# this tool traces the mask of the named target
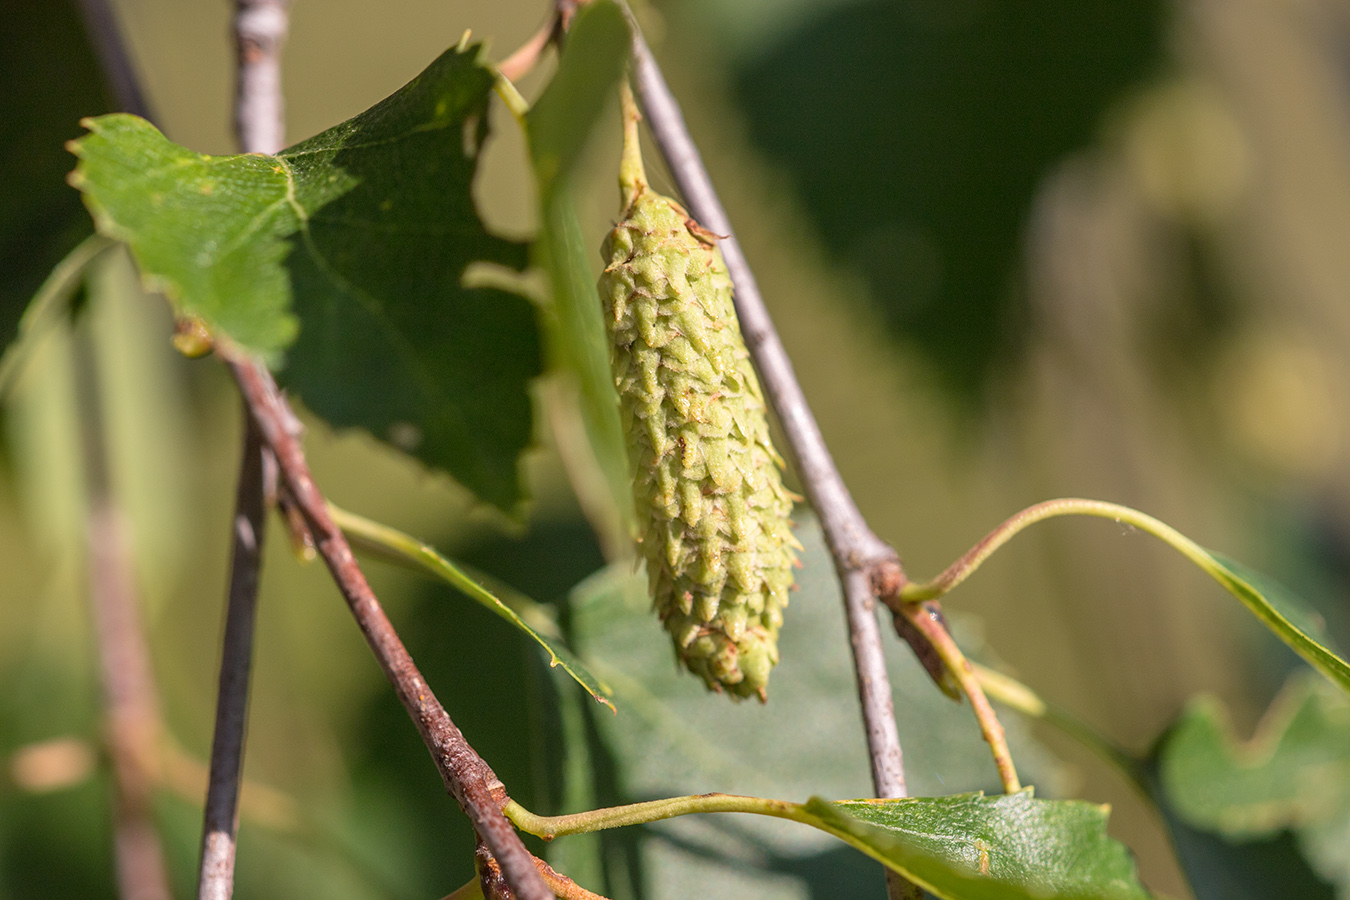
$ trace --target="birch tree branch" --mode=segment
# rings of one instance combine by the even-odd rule
[[[233,525],[232,565],[220,669],[216,714],[198,874],[197,900],[229,900],[233,892],[237,841],[239,794],[242,777],[257,598],[267,511],[275,497],[276,461],[264,444],[253,416],[246,411],[241,463]],[[237,57],[234,119],[240,147],[246,152],[274,154],[284,147],[284,111],[280,75],[280,50],[288,30],[287,5],[283,0],[237,0],[233,23]]]
[[[103,692],[105,742],[112,768],[114,790],[112,819],[117,884],[120,900],[171,900],[167,869],[153,818],[154,762],[160,737],[159,705],[135,581],[126,522],[113,494],[108,467],[102,404],[93,364],[93,347],[87,341],[78,354],[79,394],[82,407],[82,448],[87,495],[86,528],[91,604]],[[87,36],[96,53],[115,104],[120,109],[149,119],[150,110],[109,0],[79,0]]]
[[[426,683],[367,582],[343,534],[330,518],[324,498],[314,482],[298,438],[296,420],[267,370],[253,360],[235,359],[229,365],[266,445],[276,457],[280,475],[315,540],[316,545],[378,661],[427,746],[449,792],[457,799],[481,840],[497,863],[516,900],[555,900],[535,865],[534,860],[500,810],[499,801],[505,801],[504,789],[486,762],[473,750]]]
[[[734,288],[735,305],[745,339],[768,400],[780,421],[806,493],[820,520],[840,579],[875,792],[881,799],[907,796],[902,753],[875,607],[877,598],[895,596],[907,581],[896,552],[870,529],[842,479],[797,380],[795,372],[765,306],[755,278],[686,125],[683,115],[635,21],[631,18],[634,79],[642,108],[656,143],[692,214],[702,225],[722,237],[719,242]],[[920,889],[888,871],[888,893],[892,900],[922,897]]]
[[[216,715],[204,819],[197,892],[198,900],[229,900],[233,891],[239,803],[259,576],[269,497],[275,494],[276,465],[271,453],[263,447],[260,435],[251,415],[247,415],[233,526],[233,555],[220,669]]]
[[[171,900],[167,870],[153,815],[152,803],[160,732],[159,704],[142,620],[126,520],[113,495],[102,403],[95,370],[93,342],[85,340],[75,355],[81,411],[83,463],[87,494],[86,529],[90,599],[103,693],[104,738],[113,776],[112,820],[117,887],[120,900]]]
[[[275,154],[284,148],[284,101],[281,85],[280,51],[288,32],[288,0],[236,0],[236,10],[233,22],[237,58],[235,108],[235,129],[241,149],[247,153]]]
[[[819,517],[843,587],[860,694],[871,753],[874,784],[880,797],[893,798],[906,796],[902,758],[874,608],[877,593],[896,590],[905,579],[896,552],[871,531],[854,502],[835,465],[798,382],[790,360],[768,314],[755,279],[686,126],[680,108],[635,24],[633,28],[634,77],[643,112],[658,146],[693,216],[705,227],[722,237],[719,243],[734,285],[736,307],[741,327],[767,397],[779,419],[809,500]]]

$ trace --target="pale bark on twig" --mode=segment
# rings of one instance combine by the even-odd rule
[[[265,447],[252,414],[246,410],[244,436],[234,518],[231,574],[221,660],[216,714],[198,874],[197,900],[229,900],[233,892],[239,808],[258,587],[267,512],[275,495],[276,465],[272,452]],[[287,2],[283,0],[237,0],[233,23],[237,56],[234,123],[242,151],[273,154],[284,147],[284,105],[281,91],[280,50],[288,30]]]
[[[903,579],[895,552],[872,532],[855,504],[834,463],[763,302],[759,289],[684,121],[681,112],[647,46],[634,27],[634,70],[636,85],[646,120],[691,213],[704,227],[721,236],[720,246],[734,285],[738,318],[766,395],[782,425],[806,493],[819,518],[842,581],[873,765],[874,780],[880,796],[903,797],[905,789],[901,752],[895,727],[888,680],[881,655],[880,631],[874,613],[876,583],[880,574],[892,580]]]
[[[633,66],[637,92],[651,132],[693,217],[721,238],[719,244],[734,286],[735,304],[741,328],[767,398],[780,421],[805,491],[818,516],[840,578],[875,791],[881,799],[907,796],[901,748],[875,607],[877,597],[895,594],[906,581],[897,553],[871,530],[851,496],[831,456],[760,294],[759,288],[674,97],[637,26],[633,20]],[[892,900],[922,896],[917,888],[888,871],[888,891]]]
[[[237,57],[235,109],[235,127],[240,146],[247,153],[275,154],[284,148],[284,99],[281,86],[280,51],[288,33],[288,0],[236,0],[236,10],[233,22]]]

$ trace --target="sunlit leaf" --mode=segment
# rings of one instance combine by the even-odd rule
[[[1208,552],[1216,567],[1210,574],[1246,605],[1269,628],[1296,652],[1345,691],[1350,693],[1350,663],[1337,654],[1326,631],[1324,620],[1310,605],[1278,584],[1246,567],[1219,554]]]
[[[1072,714],[1041,699],[1031,689],[1002,674],[980,669],[980,678],[992,698],[1063,730],[1114,768],[1154,803],[1197,900],[1262,900],[1274,896],[1298,897],[1302,900],[1332,900],[1336,892],[1311,866],[1307,856],[1318,855],[1325,842],[1335,847],[1330,859],[1349,860],[1346,837],[1334,828],[1318,829],[1306,855],[1296,836],[1281,829],[1292,824],[1297,814],[1280,821],[1270,814],[1276,810],[1290,811],[1290,775],[1296,782],[1300,777],[1287,768],[1271,782],[1270,764],[1282,741],[1276,733],[1297,713],[1294,708],[1311,679],[1301,678],[1268,715],[1259,735],[1242,749],[1235,744],[1225,716],[1214,700],[1200,700],[1165,734],[1149,757],[1139,759]],[[1315,687],[1336,705],[1347,706],[1345,698],[1320,680]],[[1227,818],[1239,827],[1224,835],[1215,825],[1218,818]],[[1266,823],[1254,831],[1250,827],[1258,820]],[[1253,806],[1244,807],[1253,797],[1260,797]],[[1335,741],[1341,735],[1325,735]],[[1335,871],[1324,863],[1323,871]]]
[[[1016,794],[990,797],[979,794],[897,800],[830,803],[814,798],[806,809],[832,829],[848,836],[854,845],[887,864],[944,900],[1049,900],[1053,898],[1092,898],[1096,900],[1141,900],[1150,896],[1137,880],[1134,861],[1126,848],[1106,835],[1107,808],[1081,801],[1048,801],[1035,799],[1030,788]]]
[[[486,264],[519,271],[527,264],[525,245],[488,234],[475,207],[470,189],[487,131],[487,108],[494,77],[472,47],[449,50],[403,89],[360,115],[272,157],[257,155],[212,157],[172,144],[144,120],[120,114],[87,121],[91,133],[71,146],[81,162],[71,181],[81,188],[100,233],[128,242],[148,284],[168,296],[180,313],[201,319],[215,335],[279,362],[286,351],[282,380],[313,410],[336,426],[358,426],[448,472],[481,497],[507,510],[520,500],[519,457],[533,429],[526,383],[540,371],[535,313],[528,302],[513,292],[465,282],[471,266]]]
[[[670,640],[653,612],[644,571],[616,563],[586,581],[572,593],[572,647],[614,688],[619,715],[597,715],[598,731],[621,761],[625,794],[610,803],[713,791],[771,797],[864,796],[871,790],[868,758],[838,581],[818,523],[808,511],[797,510],[795,534],[804,546],[802,564],[780,636],[780,654],[768,702],[726,703],[724,698],[709,698],[703,684],[678,668]],[[690,817],[653,826],[642,844],[642,858],[651,869],[666,874],[652,883],[650,900],[670,900],[705,893],[757,900],[797,896],[885,897],[881,868],[827,837],[760,818]],[[955,704],[940,692],[906,646],[888,640],[886,651],[910,791],[916,795],[998,788],[998,775],[968,706]],[[1018,720],[1005,722],[1020,772],[1044,794],[1065,788],[1061,767]]]

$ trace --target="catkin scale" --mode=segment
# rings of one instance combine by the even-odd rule
[[[714,690],[764,700],[770,670],[778,661],[777,638],[792,582],[798,544],[789,529],[793,496],[781,482],[782,461],[770,443],[765,402],[735,315],[731,283],[714,236],[696,224],[676,202],[653,191],[631,172],[623,184],[627,209],[601,249],[606,266],[599,283],[631,467],[640,540],[655,607],[683,664]]]

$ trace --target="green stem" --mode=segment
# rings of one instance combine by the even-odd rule
[[[526,129],[526,117],[531,106],[519,92],[512,81],[498,71],[494,83],[494,90],[512,114],[522,129]]]
[[[551,666],[560,666],[597,700],[614,710],[609,688],[591,676],[561,643],[561,633],[556,621],[546,607],[488,576],[457,565],[439,553],[431,546],[409,535],[328,503],[329,516],[344,533],[353,546],[392,562],[422,571],[446,582],[527,634],[549,654]],[[510,600],[510,604],[503,602],[501,596]]]
[[[479,583],[487,577],[478,571],[471,574],[442,555],[432,546],[412,536],[329,503],[328,510],[333,520],[352,541],[366,551],[382,556],[388,561],[412,566],[445,581],[472,598],[493,608],[504,605],[501,599]],[[554,638],[561,637],[557,624],[541,604],[496,585],[498,593],[510,596],[516,609],[511,610],[535,630]]]
[[[1028,526],[1053,517],[1074,515],[1104,518],[1137,528],[1162,540],[1177,550],[1222,584],[1225,580],[1210,554],[1199,545],[1160,520],[1134,509],[1109,502],[1075,498],[1062,498],[1043,502],[1027,508],[1007,519],[937,577],[925,583],[909,583],[901,590],[900,601],[917,602],[943,596],[965,580],[992,554]]]
[[[809,811],[805,805],[785,801],[715,793],[645,802],[575,814],[547,817],[532,813],[513,800],[508,800],[501,810],[517,828],[549,841],[557,837],[631,825],[643,824],[688,814],[735,812],[760,815],[794,821],[813,827],[837,838],[886,866],[899,872],[896,862],[866,842],[829,824]]]
[[[1005,794],[1012,794],[1022,789],[1006,740],[1004,730],[986,696],[973,668],[945,627],[918,603],[903,604],[899,610],[929,641],[938,654],[946,668],[956,679],[961,689],[968,697],[984,738],[990,746]]]
[[[785,801],[717,793],[711,793],[644,802],[566,815],[548,817],[535,815],[513,800],[508,800],[502,812],[520,829],[547,840],[561,836],[586,833],[630,825],[643,824],[688,814],[738,812],[755,814],[793,820],[809,824],[817,824],[819,820],[807,813],[802,805]]]
[[[625,77],[620,83],[620,95],[623,124],[623,149],[621,158],[619,180],[624,210],[628,209],[643,192],[647,186],[646,174],[642,159],[639,126],[641,116],[628,81]]]

